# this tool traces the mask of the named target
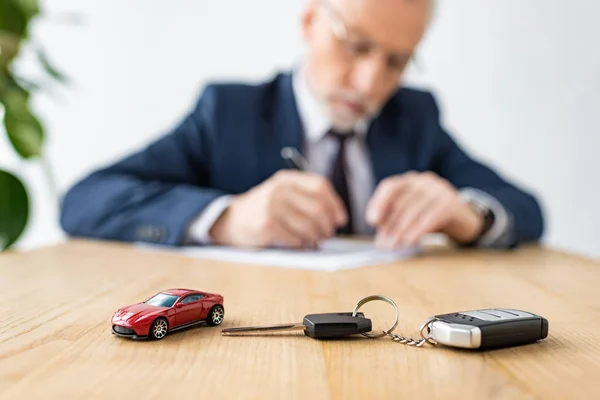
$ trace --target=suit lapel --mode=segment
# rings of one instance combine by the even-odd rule
[[[304,155],[304,137],[302,124],[299,116],[293,90],[291,74],[280,74],[273,82],[268,95],[264,97],[263,118],[256,132],[256,150],[258,154],[258,183],[266,180],[279,170],[288,167],[280,154],[283,147],[293,147]],[[369,150],[373,172],[376,184],[387,177],[407,172],[412,166],[410,145],[411,125],[409,118],[404,114],[400,103],[397,98],[391,100],[382,110],[380,114],[372,123],[367,134],[366,143]]]
[[[410,139],[411,127],[410,120],[402,115],[401,110],[394,100],[385,107],[377,118],[372,123],[366,138],[367,145],[369,150],[376,185],[382,180],[390,176],[400,174],[408,171],[411,164]]]
[[[303,131],[294,96],[291,75],[287,74],[280,74],[274,82],[270,95],[265,98],[265,113],[262,126],[257,131],[257,145],[260,181],[267,179],[280,169],[287,168],[287,164],[281,156],[281,148],[290,147],[296,148],[299,152],[304,153],[303,136]]]

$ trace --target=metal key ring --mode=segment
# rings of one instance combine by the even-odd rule
[[[371,301],[380,300],[388,303],[392,305],[395,309],[396,314],[396,318],[395,322],[391,328],[379,334],[362,333],[363,336],[371,338],[380,338],[386,336],[394,330],[397,326],[399,322],[399,310],[396,304],[393,300],[386,296],[380,295],[372,295],[364,298],[357,303],[352,314],[353,317],[355,317],[360,307],[367,303]]]
[[[423,331],[427,328],[430,329],[432,323],[438,320],[437,319],[436,317],[429,317],[425,322],[422,326],[421,326],[419,331],[422,338],[424,340],[432,345],[438,345],[438,342],[430,336],[430,332],[429,331],[426,335]]]

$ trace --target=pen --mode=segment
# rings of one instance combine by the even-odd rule
[[[303,156],[296,148],[290,147],[283,147],[280,153],[282,158],[285,160],[289,167],[289,168],[300,171],[305,171],[309,170],[309,166],[307,160]],[[308,249],[317,250],[321,248],[318,242],[314,244],[310,244],[303,246],[304,249]]]
[[[281,156],[287,163],[290,168],[295,169],[300,171],[304,171],[308,169],[308,163],[302,155],[298,150],[292,147],[284,147],[281,151]]]

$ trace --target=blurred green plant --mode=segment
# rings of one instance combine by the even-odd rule
[[[66,77],[52,66],[45,52],[39,44],[35,44],[30,34],[32,22],[41,16],[39,0],[0,0],[0,114],[9,141],[19,157],[24,160],[40,160],[47,174],[51,176],[43,154],[45,134],[44,127],[31,108],[31,96],[33,92],[40,89],[41,85],[15,72],[15,65],[25,48],[30,49],[35,53],[37,61],[47,77],[53,81],[66,82]],[[27,188],[17,175],[5,170],[0,169],[0,252],[13,246],[25,231],[30,216],[30,197]]]

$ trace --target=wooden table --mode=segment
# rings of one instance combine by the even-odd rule
[[[140,252],[127,245],[102,242],[75,241],[22,254],[8,253],[0,254],[0,399],[88,399],[219,398],[404,399],[458,398],[497,399],[539,398],[550,399],[600,398],[600,262],[534,247],[506,253],[433,248],[417,258],[397,263],[332,273],[289,270],[198,260],[177,255]],[[418,336],[418,328],[429,315],[468,309],[494,307],[514,307],[538,313],[549,319],[550,335],[545,341],[521,347],[479,353],[440,347],[411,347],[388,340],[359,338],[327,342],[316,341],[297,333],[260,337],[224,337],[219,333],[223,327],[300,321],[307,312],[351,311],[358,300],[372,294],[387,294],[401,306],[401,324],[396,332]],[[201,327],[172,334],[159,342],[133,341],[112,336],[109,319],[117,308],[169,287],[189,287],[224,294],[227,313],[222,327]],[[393,308],[384,302],[366,304],[362,309],[374,321],[375,329],[387,328],[393,319]]]

